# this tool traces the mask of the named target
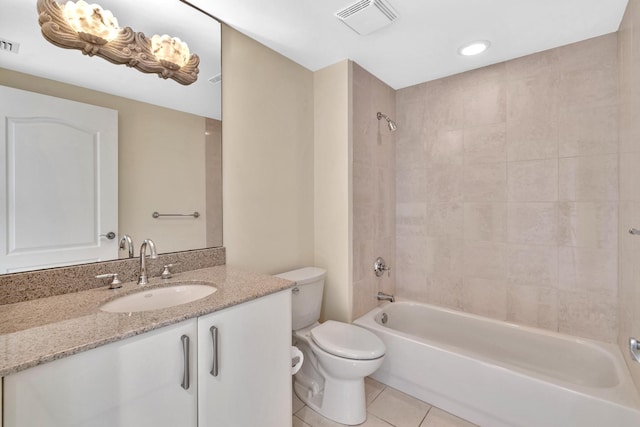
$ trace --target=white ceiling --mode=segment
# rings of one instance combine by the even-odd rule
[[[3,8],[0,14],[0,38],[20,43],[19,54],[0,51],[0,68],[6,68],[161,106],[217,119],[221,119],[221,85],[209,83],[208,79],[220,73],[220,23],[176,0],[94,0],[115,15],[121,27],[130,26],[135,32],[142,32],[149,37],[155,34],[167,34],[181,38],[200,59],[198,80],[187,87],[172,80],[164,80],[153,74],[146,74],[122,65],[115,65],[101,58],[83,55],[79,50],[62,49],[48,42],[41,34],[35,0],[1,0]],[[65,0],[56,0],[63,5]]]
[[[628,0],[388,0],[400,16],[391,25],[367,36],[358,35],[337,19],[333,14],[353,2],[349,0],[190,0],[193,4],[212,14],[222,21],[307,68],[314,71],[348,58],[352,59],[395,89],[401,88],[616,31],[619,25]],[[0,66],[208,117],[221,118],[221,85],[208,83],[208,79],[220,72],[220,36],[218,23],[177,0],[94,0],[114,13],[122,26],[129,26],[148,35],[167,33],[185,40],[201,58],[199,80],[192,85],[185,87],[171,80],[166,81],[123,66],[115,66],[100,58],[90,58],[75,50],[66,50],[50,45],[40,34],[34,0],[2,0],[4,12],[0,14],[0,37],[21,43],[19,55],[0,51]],[[477,39],[489,40],[493,44],[487,52],[476,57],[462,57],[456,53],[461,44]]]
[[[397,89],[495,63],[617,31],[628,0],[387,0],[400,16],[391,25],[367,36],[358,35],[334,17],[334,13],[355,2],[350,0],[194,0],[194,4],[211,13],[226,23],[307,68],[314,71],[348,58],[353,60],[391,86]],[[476,39],[490,40],[493,46],[486,53],[475,57],[462,57],[456,53],[462,44]]]

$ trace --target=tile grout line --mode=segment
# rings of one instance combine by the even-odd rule
[[[433,406],[431,405],[429,405],[429,409],[427,411],[425,415],[418,425],[417,427],[421,427],[422,425],[425,421],[429,414],[433,408]]]

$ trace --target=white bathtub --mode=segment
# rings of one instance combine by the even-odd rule
[[[385,343],[387,350],[383,365],[372,377],[379,381],[481,426],[494,427],[552,427],[591,426],[595,427],[640,426],[640,400],[617,346],[517,325],[419,303],[397,301],[371,311],[354,322],[376,333]],[[387,319],[386,325],[381,321],[384,313]]]

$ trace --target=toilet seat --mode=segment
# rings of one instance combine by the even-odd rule
[[[372,360],[384,356],[385,348],[384,343],[373,333],[363,328],[350,324],[329,320],[312,329],[310,333],[313,342],[321,349],[335,356],[356,360]]]

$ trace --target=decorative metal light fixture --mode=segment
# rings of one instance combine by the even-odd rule
[[[197,80],[199,60],[198,56],[190,53],[187,45],[179,39],[165,35],[161,36],[156,35],[150,40],[141,32],[134,32],[130,27],[120,28],[116,19],[111,12],[95,4],[90,5],[82,0],[76,2],[68,1],[64,7],[55,0],[37,0],[37,6],[42,34],[51,43],[62,48],[77,49],[90,56],[99,56],[115,64],[123,64],[145,73],[157,74],[164,79],[172,79],[184,85],[189,85]]]

